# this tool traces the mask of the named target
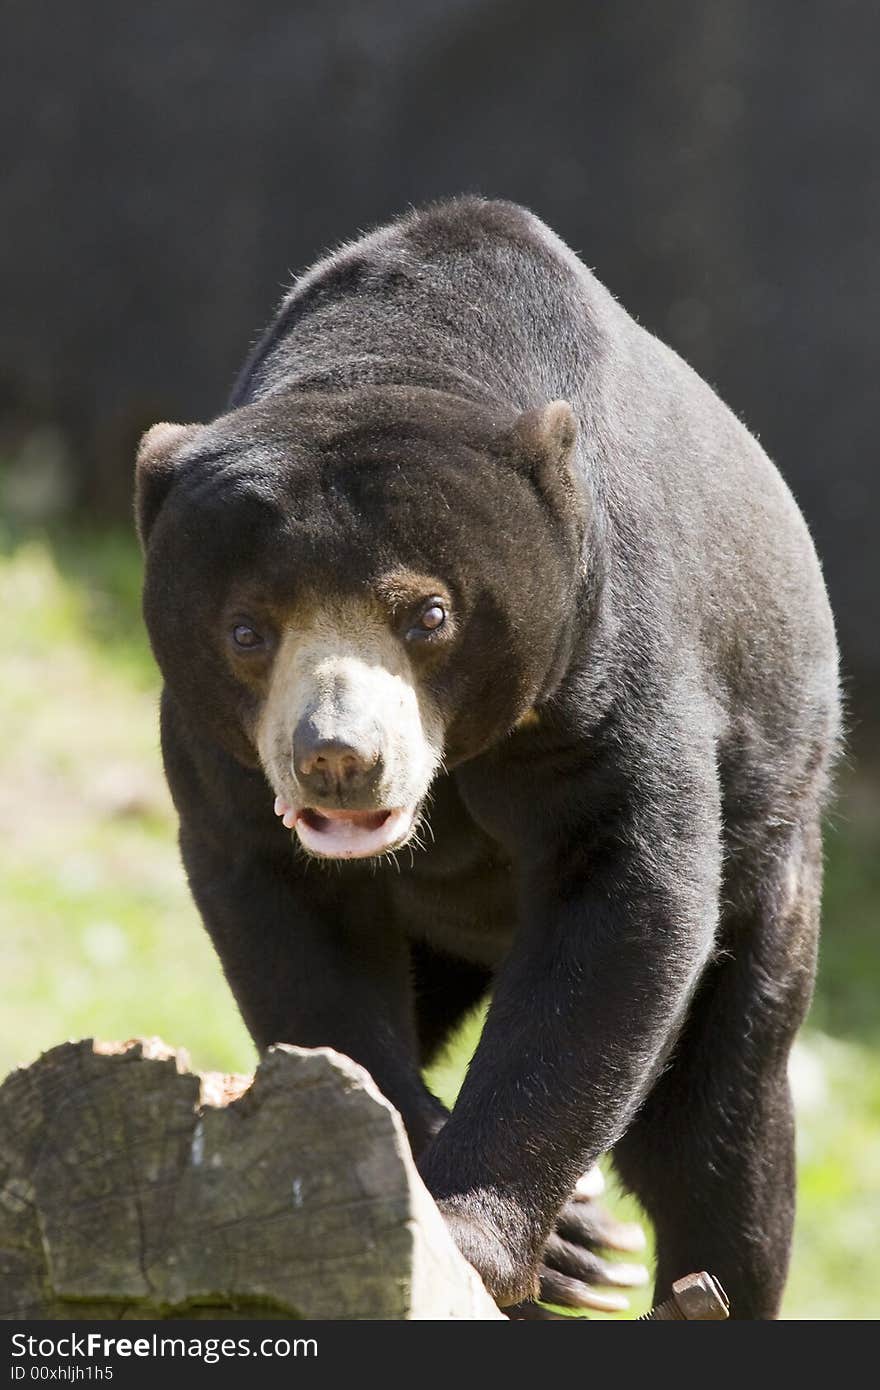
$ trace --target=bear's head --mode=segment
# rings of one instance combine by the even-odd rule
[[[577,432],[572,409],[561,400],[523,414],[490,409],[437,391],[374,387],[357,391],[288,395],[239,408],[208,426],[156,424],[143,438],[137,459],[136,520],[147,560],[143,610],[155,655],[172,696],[192,729],[216,741],[246,765],[261,767],[276,798],[276,810],[309,853],[328,859],[382,855],[408,841],[437,770],[476,756],[507,736],[528,710],[556,687],[568,664],[587,505],[572,465]]]

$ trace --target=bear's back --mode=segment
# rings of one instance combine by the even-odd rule
[[[419,209],[340,248],[299,278],[246,366],[232,400],[235,405],[289,391],[397,384],[431,387],[524,411],[561,397],[570,401],[580,422],[580,463],[605,518],[613,569],[631,612],[644,622],[638,640],[656,640],[658,627],[681,659],[703,666],[724,719],[777,712],[780,730],[797,717],[796,692],[806,690],[805,706],[813,712],[836,702],[836,647],[830,611],[814,546],[793,497],[759,444],[711,388],[675,352],[637,324],[563,241],[532,213],[512,203],[464,196]]]
[[[517,409],[527,409],[563,395],[577,407],[601,357],[605,317],[625,316],[597,280],[538,218],[514,204],[463,197],[418,210],[339,249],[300,277],[282,304],[278,315],[246,365],[231,401],[236,406],[280,390],[390,382],[454,389],[473,397],[498,399]]]

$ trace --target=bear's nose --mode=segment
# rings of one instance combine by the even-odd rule
[[[365,782],[377,773],[380,760],[378,745],[372,740],[320,735],[309,718],[299,721],[293,736],[293,765],[298,778],[303,787],[315,793],[324,795],[361,790]]]

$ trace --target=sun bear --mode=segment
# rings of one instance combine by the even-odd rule
[[[421,1172],[457,1243],[502,1307],[537,1298],[578,1305],[601,1264],[577,1180],[605,1150],[656,1226],[659,1297],[680,1274],[707,1268],[723,1283],[737,1318],[774,1317],[786,1277],[794,1204],[793,1123],[786,1062],[814,982],[821,876],[820,818],[840,725],[834,628],[812,540],[786,485],[749,432],[679,357],[638,325],[538,218],[514,204],[463,197],[413,212],[332,254],[299,279],[243,369],[225,414],[209,425],[157,425],[144,436],[137,461],[136,517],[146,557],[144,616],[163,679],[161,739],[189,883],[240,1009],[259,1049],[277,1042],[334,1047],[363,1064],[403,1117]],[[483,1032],[451,1115],[428,1091],[421,1074],[467,1012],[491,995]]]

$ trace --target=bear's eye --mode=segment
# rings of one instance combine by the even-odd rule
[[[416,623],[410,629],[407,636],[416,639],[430,635],[440,630],[446,621],[446,610],[444,604],[437,598],[431,598],[422,610]]]
[[[239,648],[246,649],[254,649],[264,645],[264,638],[251,625],[240,623],[234,626],[231,633],[234,644]]]

